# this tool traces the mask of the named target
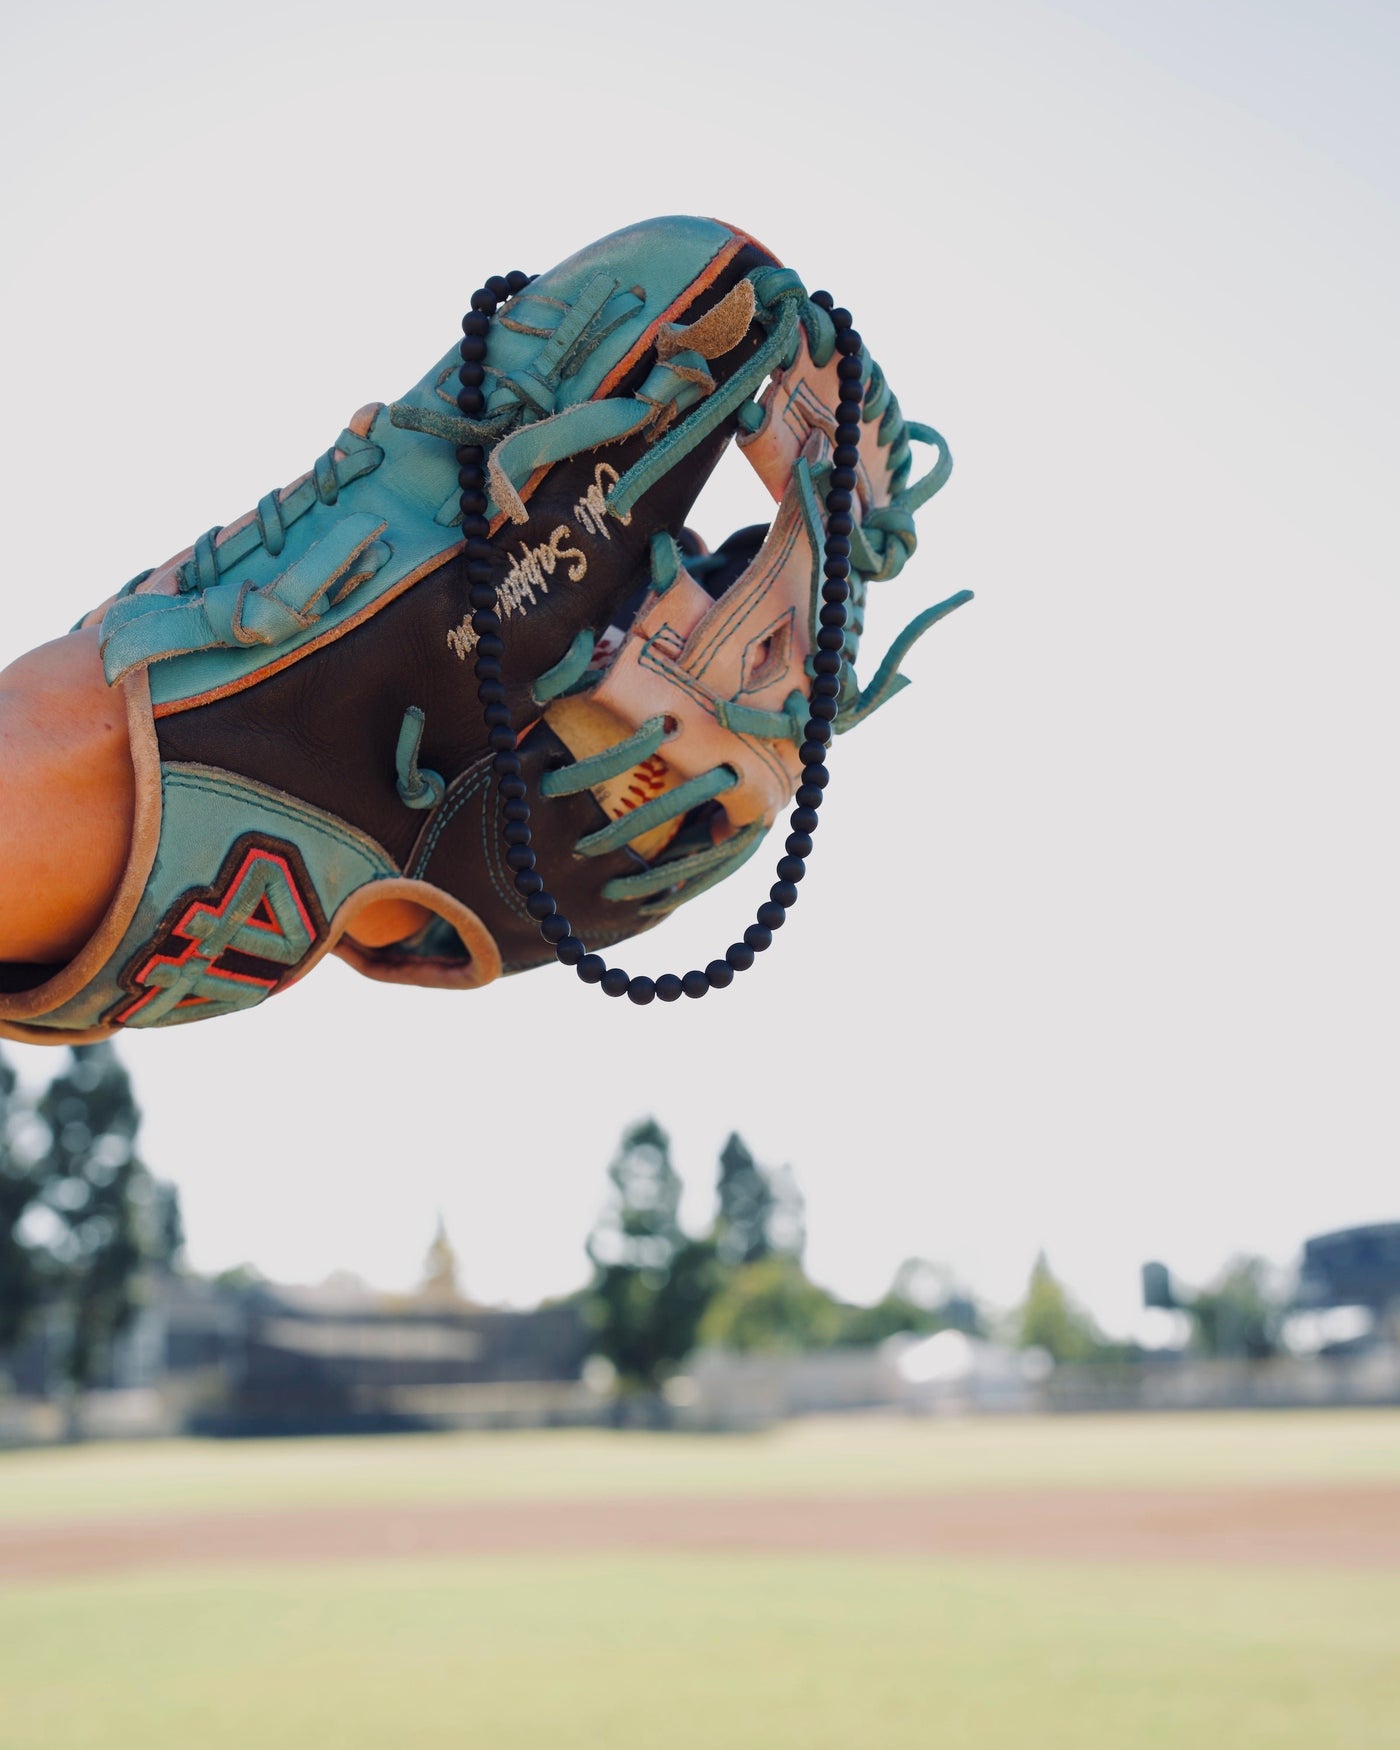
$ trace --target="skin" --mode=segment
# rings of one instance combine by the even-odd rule
[[[98,630],[92,626],[37,648],[0,673],[0,961],[58,965],[72,958],[96,929],[116,889],[126,862],[134,816],[135,782],[122,695],[106,686],[98,651]],[[385,901],[366,909],[356,920],[355,939],[369,947],[385,946],[417,931],[429,914],[406,901]]]

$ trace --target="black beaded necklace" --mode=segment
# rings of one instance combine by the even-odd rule
[[[575,936],[536,869],[521,762],[502,680],[503,643],[491,562],[486,450],[479,443],[456,447],[472,629],[476,633],[475,674],[505,816],[506,860],[529,913],[563,965],[572,965],[581,980],[638,1004],[704,996],[711,988],[724,989],[767,948],[798,898],[829,777],[826,755],[840,690],[849,592],[849,544],[863,401],[862,342],[849,313],[820,290],[810,300],[827,311],[835,328],[841,396],[837,409],[836,444],[826,498],[828,516],[824,553],[824,577],[812,692],[799,758],[804,769],[777,878],[741,939],[703,969],[651,978],[610,966]],[[533,277],[517,271],[490,279],[474,293],[464,321],[457,405],[468,419],[479,420],[485,412],[484,365],[489,324],[500,303],[521,293]]]

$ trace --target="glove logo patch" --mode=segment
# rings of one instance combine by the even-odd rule
[[[209,1017],[251,1007],[287,983],[326,932],[325,920],[303,861],[293,845],[246,834],[233,846],[211,888],[189,890],[170,908],[153,938],[130,963],[120,980],[127,997],[107,1018],[114,1024],[145,1028]]]

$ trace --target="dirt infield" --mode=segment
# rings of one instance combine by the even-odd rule
[[[1023,1490],[911,1496],[837,1496],[798,1498],[646,1498],[202,1513],[0,1526],[0,1584],[128,1570],[241,1562],[364,1560],[445,1556],[642,1552],[785,1553],[1110,1561],[1155,1561],[1400,1568],[1400,1486],[1163,1490]]]

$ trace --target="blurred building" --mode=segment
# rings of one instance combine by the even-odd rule
[[[1332,1346],[1364,1347],[1400,1342],[1400,1222],[1353,1227],[1317,1236],[1305,1241],[1296,1304],[1299,1311],[1332,1314],[1349,1311],[1359,1314],[1353,1335],[1337,1338]]]
[[[449,1291],[449,1274],[441,1270],[418,1294],[390,1297],[342,1275],[317,1288],[292,1288],[259,1282],[209,1281],[166,1273],[147,1280],[142,1310],[115,1348],[92,1400],[94,1412],[127,1432],[280,1433],[343,1432],[581,1420],[596,1415],[596,1398],[581,1382],[590,1338],[579,1307],[570,1301],[523,1312],[476,1307]],[[53,1401],[62,1395],[62,1332],[43,1325],[6,1365],[14,1395],[30,1400]]]

